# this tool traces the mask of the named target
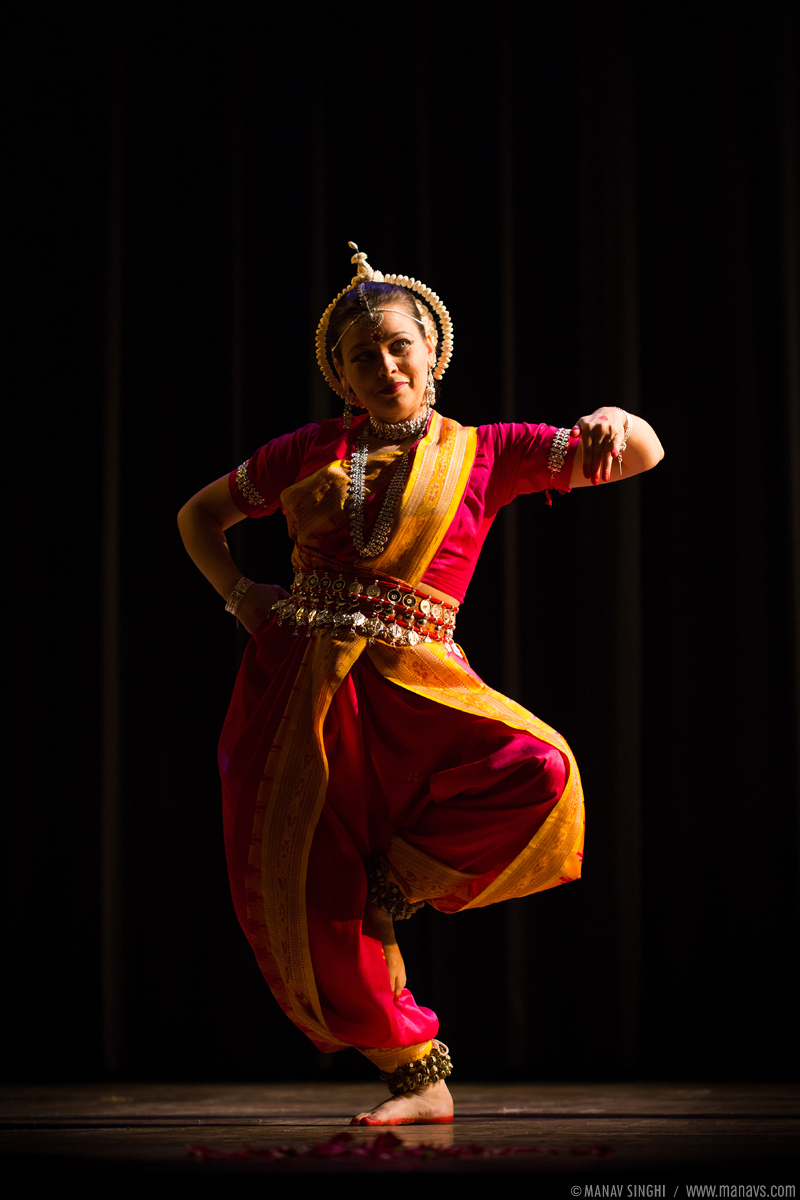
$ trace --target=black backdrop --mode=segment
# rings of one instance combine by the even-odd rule
[[[581,762],[589,810],[583,881],[503,907],[445,918],[428,910],[400,929],[415,998],[436,1008],[462,1077],[784,1076],[796,1070],[798,887],[798,462],[796,8],[780,0],[440,4],[402,9],[352,4],[167,3],[157,8],[117,1],[106,5],[17,5],[3,75],[11,134],[7,375],[14,444],[12,609],[6,639],[14,665],[4,879],[10,1025],[4,1059],[21,1078],[89,1077],[107,1071],[150,1077],[348,1078],[372,1075],[356,1053],[322,1057],[283,1017],[259,975],[227,899],[214,750],[242,643],[220,602],[183,556],[173,518],[182,501],[274,435],[336,411],[313,360],[313,331],[322,309],[351,276],[346,239],[356,240],[375,266],[420,277],[441,294],[455,319],[456,349],[440,403],[464,424],[514,418],[566,424],[608,399],[652,421],[666,446],[666,461],[643,480],[554,500],[526,496],[496,524],[459,623],[460,639],[477,671],[565,733]],[[235,532],[242,569],[257,578],[287,582],[289,544],[279,517]]]

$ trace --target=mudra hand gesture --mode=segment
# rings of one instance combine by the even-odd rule
[[[573,487],[612,481],[612,466],[615,460],[622,475],[622,456],[628,449],[628,441],[631,437],[638,419],[629,415],[626,411],[615,406],[603,406],[591,414],[580,418],[570,430],[570,438],[581,437],[581,446],[575,460],[571,482]],[[635,447],[630,446],[629,474],[637,473],[645,468]],[[649,432],[649,425],[644,428]]]

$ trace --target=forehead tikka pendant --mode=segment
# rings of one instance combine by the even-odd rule
[[[438,295],[420,281],[405,275],[390,274],[386,275],[373,269],[367,262],[365,253],[359,252],[355,243],[349,242],[350,246],[355,252],[351,260],[356,266],[357,272],[350,282],[334,299],[325,310],[318,325],[316,336],[316,351],[318,364],[326,380],[333,390],[344,399],[346,394],[329,358],[327,339],[329,321],[335,307],[344,295],[361,284],[370,281],[392,284],[408,290],[427,313],[434,330],[438,321],[439,333],[432,338],[437,348],[437,359],[432,371],[434,378],[440,381],[449,363],[453,347],[453,327],[450,315]],[[382,319],[381,310],[371,305],[369,294],[361,292],[360,319],[369,329]]]

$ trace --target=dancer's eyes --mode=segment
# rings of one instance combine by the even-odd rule
[[[401,338],[391,343],[390,350],[391,353],[398,356],[404,354],[411,344],[411,339]],[[353,357],[350,361],[354,363],[362,363],[370,361],[374,356],[376,352],[371,349],[367,349]]]

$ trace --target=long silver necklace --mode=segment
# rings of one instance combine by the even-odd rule
[[[350,505],[350,532],[358,556],[362,559],[371,559],[377,557],[386,545],[391,531],[394,509],[403,491],[409,470],[409,451],[404,451],[394,473],[369,542],[364,543],[364,519],[365,485],[369,430],[377,436],[387,438],[404,438],[421,432],[427,423],[428,409],[419,417],[393,426],[370,419],[364,427],[351,452],[349,493]]]

